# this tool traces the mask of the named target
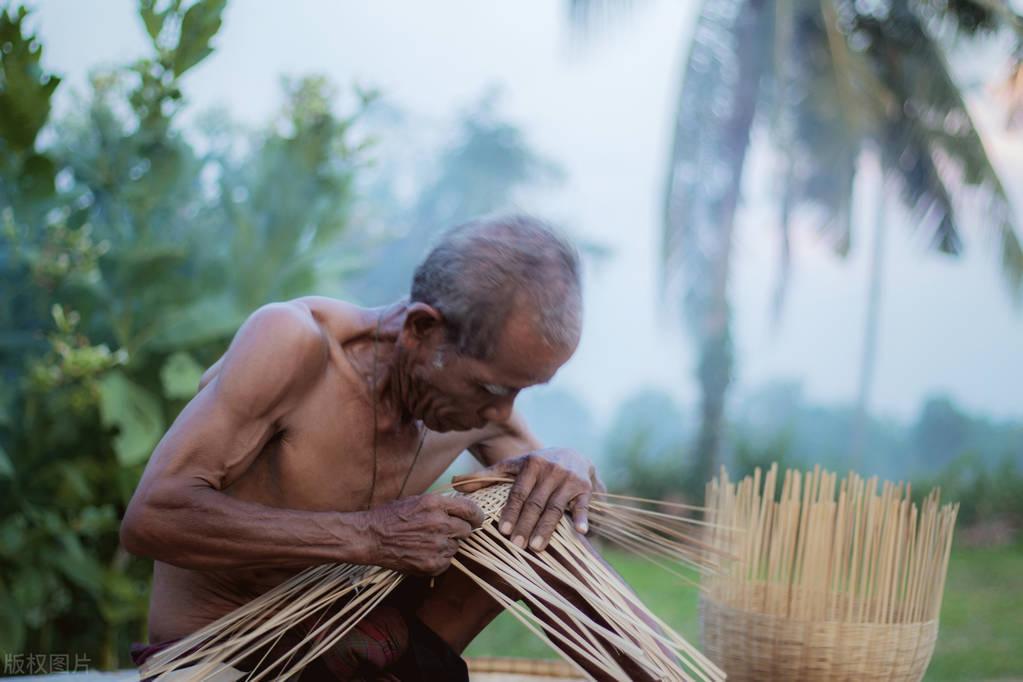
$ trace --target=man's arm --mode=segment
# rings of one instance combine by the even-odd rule
[[[487,468],[479,472],[455,478],[453,482],[459,491],[468,492],[490,485],[491,481],[479,480],[503,475],[513,477],[514,481],[499,524],[499,530],[521,547],[528,545],[535,550],[544,549],[565,512],[570,509],[576,529],[583,534],[588,530],[587,510],[593,491],[603,489],[592,463],[576,451],[565,448],[545,448],[531,432],[520,413],[514,412],[507,422],[492,425],[484,436],[468,449]]]
[[[469,501],[427,495],[365,512],[315,512],[280,509],[236,499],[229,487],[241,477],[273,436],[286,428],[288,414],[325,370],[329,346],[319,327],[303,307],[296,304],[272,304],[254,313],[238,332],[216,373],[182,412],[156,448],[122,521],[121,540],[128,551],[189,569],[214,570],[242,567],[300,566],[330,562],[371,563],[413,572],[438,573],[447,567],[446,557],[457,551],[457,538],[467,534],[480,513]]]

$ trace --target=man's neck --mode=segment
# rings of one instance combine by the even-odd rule
[[[377,415],[378,428],[383,431],[399,429],[413,422],[414,418],[409,409],[411,384],[409,377],[411,369],[408,365],[409,358],[403,353],[398,341],[407,313],[407,299],[402,299],[392,304],[375,310],[374,314],[371,352],[373,356],[373,366],[370,371],[370,390],[374,392],[373,399]]]

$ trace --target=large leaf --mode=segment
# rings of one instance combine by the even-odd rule
[[[97,558],[86,551],[77,535],[69,529],[60,534],[59,541],[54,553],[55,564],[68,580],[96,598],[101,600],[104,586],[105,568]]]
[[[156,11],[156,0],[140,0],[139,5],[139,12],[147,32],[153,42],[154,46],[158,47],[157,40],[163,28],[166,17],[166,13]]]
[[[186,352],[179,351],[170,356],[161,369],[160,374],[165,396],[174,399],[188,399],[195,395],[200,380],[204,369]]]
[[[179,42],[173,58],[173,69],[175,74],[179,76],[211,54],[213,50],[210,41],[220,28],[222,21],[222,13],[226,5],[226,0],[200,0],[187,10],[182,21]]]
[[[121,464],[127,466],[142,462],[147,458],[163,433],[164,423],[159,402],[150,392],[134,383],[121,370],[115,370],[106,375],[100,383],[100,409],[102,421],[105,426],[118,428],[119,432],[114,439],[114,449]]]

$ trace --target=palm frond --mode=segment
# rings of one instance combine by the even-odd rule
[[[567,5],[568,21],[573,37],[580,39],[585,42],[591,38],[613,30],[620,30],[627,21],[634,13],[637,6],[645,4],[645,0],[568,0]]]
[[[943,252],[958,253],[962,243],[962,215],[952,197],[969,188],[983,197],[983,206],[976,217],[992,230],[1000,257],[1004,277],[1012,295],[1017,298],[1022,294],[1023,270],[1019,256],[1021,248],[1013,223],[1013,208],[970,115],[960,89],[952,78],[943,53],[914,13],[897,2],[887,22],[863,17],[858,28],[872,38],[866,52],[879,78],[903,106],[889,111],[890,117],[883,129],[879,140],[886,165],[899,179],[905,200],[919,218],[927,217],[935,225],[932,243]]]

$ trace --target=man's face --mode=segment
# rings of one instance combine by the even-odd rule
[[[410,407],[414,416],[422,421],[430,429],[438,432],[479,428],[490,422],[503,422],[511,415],[514,401],[521,389],[548,382],[574,352],[576,344],[566,347],[551,347],[536,330],[528,315],[512,313],[489,359],[479,360],[457,353],[456,349],[443,339],[443,330],[439,328],[433,341],[427,340],[419,347],[411,374]]]

